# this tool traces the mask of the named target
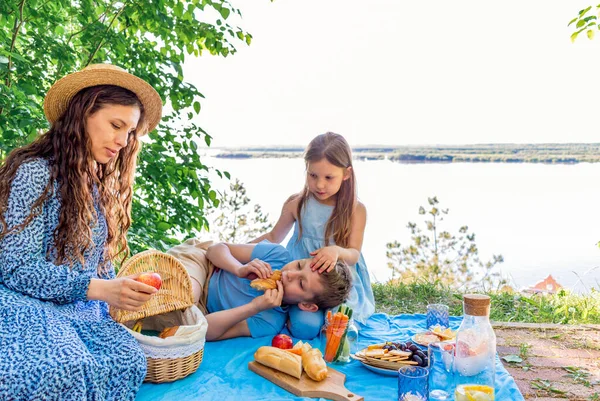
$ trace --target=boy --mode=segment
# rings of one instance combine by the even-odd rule
[[[351,274],[344,262],[338,262],[333,270],[327,273],[313,272],[310,268],[310,259],[292,260],[289,253],[283,246],[266,241],[256,244],[237,244],[221,243],[209,246],[206,242],[191,239],[167,252],[180,260],[190,275],[195,303],[205,312],[208,321],[207,342],[243,336],[259,337],[277,334],[282,330],[287,319],[287,305],[297,304],[300,309],[312,312],[337,306],[345,300],[351,287]],[[273,270],[282,270],[282,280],[277,282],[277,289],[268,290],[263,293],[250,286],[250,280],[256,278],[268,278]]]

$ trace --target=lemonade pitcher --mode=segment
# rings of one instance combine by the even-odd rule
[[[457,386],[455,393],[455,401],[494,401],[496,338],[489,320],[490,306],[490,299],[487,295],[471,294],[465,294],[463,299],[464,317],[456,335],[456,348],[454,360],[454,376]]]

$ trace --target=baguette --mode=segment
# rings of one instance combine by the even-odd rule
[[[302,374],[302,359],[300,356],[275,347],[267,346],[262,346],[255,352],[254,357],[255,360],[263,365],[267,366],[300,379]]]
[[[305,371],[310,378],[316,381],[321,381],[327,378],[328,370],[324,359],[321,352],[318,348],[313,348],[303,353],[302,358],[302,364]]]

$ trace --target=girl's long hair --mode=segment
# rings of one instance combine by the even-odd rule
[[[92,227],[99,222],[94,204],[98,205],[107,222],[107,240],[103,255],[104,262],[98,266],[98,274],[107,272],[109,261],[118,258],[122,261],[129,255],[126,234],[131,224],[131,207],[134,175],[139,147],[138,136],[144,134],[146,129],[143,106],[134,93],[121,87],[110,85],[101,85],[84,89],[75,94],[64,114],[52,124],[51,128],[30,144],[12,151],[0,168],[0,240],[10,234],[18,232],[28,225],[41,212],[44,202],[52,196],[56,183],[61,204],[58,224],[53,233],[53,246],[47,250],[47,257],[54,255],[54,264],[67,264],[72,268],[77,261],[84,265],[84,253],[94,248],[92,237]],[[88,117],[107,105],[137,106],[140,111],[140,118],[136,130],[129,134],[127,146],[121,149],[116,157],[105,164],[96,163],[91,152],[91,142],[86,130],[86,122]],[[18,169],[22,164],[37,158],[48,160],[50,169],[50,179],[41,196],[35,201],[29,214],[21,225],[7,227],[6,214],[11,185]]]
[[[334,209],[327,222],[325,230],[325,245],[329,245],[329,240],[332,236],[336,245],[347,247],[351,230],[351,218],[356,202],[356,181],[353,169],[350,169],[350,177],[342,182],[340,189],[337,194],[336,203]],[[330,163],[338,167],[345,169],[352,167],[352,153],[349,145],[343,136],[332,132],[327,132],[316,137],[310,142],[305,152],[304,160],[305,160],[307,170],[310,163],[319,161],[325,159]],[[308,184],[305,184],[298,203],[297,212],[298,217],[299,239],[302,235],[302,210],[310,195]]]

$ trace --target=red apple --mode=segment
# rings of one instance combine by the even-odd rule
[[[293,342],[291,337],[287,335],[283,334],[279,334],[272,338],[271,346],[279,348],[282,349],[291,349],[293,346]]]
[[[158,290],[161,288],[162,282],[161,276],[157,273],[153,272],[144,272],[139,275],[136,279],[138,281],[143,283],[154,287]]]

